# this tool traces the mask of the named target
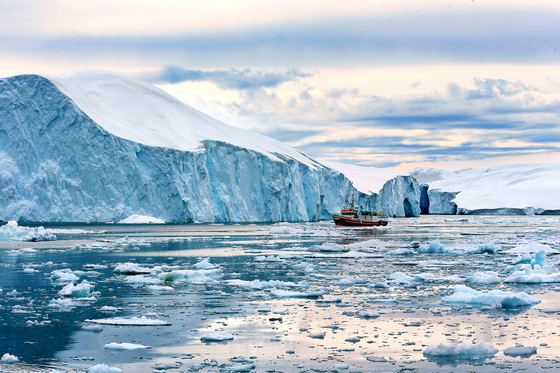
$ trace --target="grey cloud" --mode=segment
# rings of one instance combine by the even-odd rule
[[[367,17],[360,19],[339,19],[321,20],[311,23],[296,23],[247,27],[224,31],[175,35],[121,36],[59,36],[38,38],[33,36],[4,37],[2,44],[3,53],[25,52],[29,55],[65,59],[70,58],[115,59],[122,58],[137,61],[139,56],[152,62],[166,59],[175,65],[190,66],[298,66],[309,63],[319,66],[349,66],[414,65],[438,62],[485,63],[557,63],[560,58],[560,15],[554,12],[529,11],[504,13],[494,12],[451,13],[428,14],[418,17],[407,16]]]
[[[247,90],[259,88],[268,88],[275,87],[285,82],[298,80],[298,79],[312,76],[312,74],[302,72],[297,69],[291,69],[284,72],[274,72],[252,71],[251,69],[237,70],[238,69],[205,71],[199,70],[192,70],[174,66],[169,66],[156,73],[149,73],[141,74],[139,78],[152,83],[169,83],[174,84],[189,81],[208,81],[214,83],[222,89]]]

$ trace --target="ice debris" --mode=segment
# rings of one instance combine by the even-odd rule
[[[50,233],[46,231],[44,227],[40,226],[35,228],[18,226],[18,223],[15,221],[9,221],[8,223],[0,227],[0,241],[51,241],[56,240],[56,235]]]
[[[146,346],[141,344],[129,343],[121,343],[113,342],[104,345],[104,349],[123,350],[132,350],[145,349],[149,349],[152,347],[150,346]]]
[[[125,318],[119,317],[103,319],[86,319],[85,321],[87,322],[104,325],[115,325],[138,326],[166,326],[172,324],[167,321],[157,319],[149,318],[145,316],[137,317]]]
[[[493,357],[498,351],[492,344],[488,344],[481,341],[475,344],[463,343],[455,343],[445,344],[441,343],[437,345],[431,345],[427,347],[423,354],[429,356],[452,357]]]
[[[19,358],[15,356],[8,353],[5,353],[0,360],[2,363],[7,364],[14,364],[19,362]]]
[[[520,357],[525,358],[537,353],[537,349],[538,348],[534,347],[516,346],[514,347],[510,347],[505,349],[504,351],[504,355],[512,357]]]
[[[205,335],[201,336],[201,341],[206,342],[219,342],[227,340],[233,340],[234,336],[230,334],[225,331],[221,331],[223,332],[205,334]]]
[[[124,372],[120,369],[115,367],[110,367],[105,364],[99,364],[92,367],[91,367],[86,370],[87,373],[122,373]]]
[[[92,289],[96,286],[92,284],[85,280],[84,280],[79,284],[75,285],[72,283],[68,284],[58,292],[59,295],[68,297],[72,297],[83,298],[90,297],[92,294]]]
[[[418,252],[421,253],[442,253],[455,254],[456,252],[455,250],[451,249],[446,249],[443,244],[441,244],[440,240],[436,240],[432,241],[428,244],[423,245],[418,248]]]
[[[448,303],[452,303],[487,306],[498,306],[502,308],[511,308],[528,307],[540,303],[540,300],[529,295],[524,292],[517,293],[501,291],[502,290],[492,290],[487,293],[484,293],[473,289],[463,285],[458,285],[454,287],[452,295],[443,298],[442,301]]]

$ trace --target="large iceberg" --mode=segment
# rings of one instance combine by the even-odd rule
[[[496,166],[488,168],[463,170],[456,173],[438,169],[420,168],[414,170],[409,174],[422,183],[428,184],[429,214],[511,214],[515,215],[546,214],[560,214],[560,200],[557,195],[560,187],[560,163],[543,163],[541,164],[519,164]]]
[[[417,182],[411,176],[398,176],[386,183],[379,194],[360,192],[343,173],[322,165],[293,148],[271,138],[227,125],[194,109],[155,87],[135,80],[110,76],[70,79],[48,79],[35,75],[24,75],[0,80],[0,220],[71,222],[95,222],[118,221],[135,214],[153,217],[166,222],[218,222],[305,221],[331,218],[354,193],[358,205],[364,208],[383,210],[390,216],[418,216],[420,192]]]

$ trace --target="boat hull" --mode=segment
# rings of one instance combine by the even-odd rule
[[[346,226],[384,226],[388,225],[386,220],[371,221],[372,222],[366,221],[364,221],[357,218],[341,216],[336,216],[336,214],[333,218],[335,225]]]

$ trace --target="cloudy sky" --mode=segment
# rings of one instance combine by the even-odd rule
[[[450,170],[515,163],[560,161],[560,0],[524,0],[338,1],[320,0],[298,1],[284,0],[232,1],[216,0],[194,1],[76,1],[0,0],[0,77],[31,73],[59,78],[104,73],[123,75],[151,82],[194,107],[235,126],[254,130],[284,141],[319,160],[329,160],[408,171],[417,166],[442,167]]]

